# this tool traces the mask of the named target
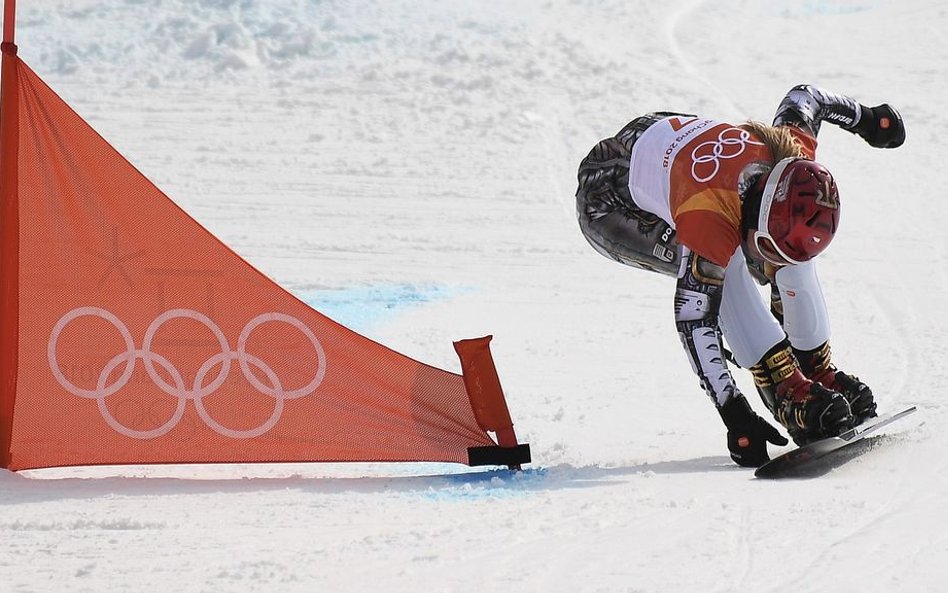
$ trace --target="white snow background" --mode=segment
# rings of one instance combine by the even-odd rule
[[[0,592],[249,591],[856,592],[941,592],[948,586],[948,436],[945,432],[948,215],[944,192],[948,7],[939,0],[678,1],[614,0],[19,0],[17,40],[21,56],[89,122],[178,203],[245,258],[297,295],[368,336],[419,360],[458,371],[451,340],[493,333],[493,352],[520,438],[532,445],[534,461],[522,475],[439,464],[333,464],[77,468],[0,474]],[[916,404],[921,412],[889,429],[883,446],[816,480],[760,481],[728,461],[722,424],[690,369],[673,327],[673,280],[624,267],[596,254],[581,236],[574,215],[575,166],[594,144],[647,110],[683,110],[730,121],[769,120],[785,91],[799,82],[814,83],[873,105],[888,101],[902,110],[909,140],[897,151],[876,150],[832,125],[823,125],[818,158],[836,174],[844,207],[841,232],[819,266],[833,322],[835,361],[873,386],[883,413]],[[736,371],[745,392],[763,414],[747,371]]]

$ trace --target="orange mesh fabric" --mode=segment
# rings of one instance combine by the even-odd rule
[[[477,422],[461,376],[426,366],[362,337],[311,309],[255,270],[182,211],[101,138],[21,61],[15,58],[17,79],[17,190],[19,211],[18,332],[17,384],[10,445],[10,469],[96,464],[209,462],[421,460],[467,462],[467,447],[495,444]]]

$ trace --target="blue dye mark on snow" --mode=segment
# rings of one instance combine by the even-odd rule
[[[787,16],[841,15],[852,14],[869,10],[873,7],[862,1],[842,0],[807,0],[803,2],[793,2],[791,7],[781,6],[778,11]]]
[[[544,488],[545,469],[526,469],[520,473],[507,470],[481,471],[473,473],[462,473],[441,476],[436,480],[441,483],[430,487],[422,493],[425,498],[439,502],[462,502],[481,499],[502,499],[529,496],[533,491]]]
[[[316,291],[307,293],[301,296],[303,301],[325,315],[359,333],[365,333],[394,318],[409,309],[433,302],[444,300],[473,291],[472,287],[455,287],[436,285],[391,284]]]

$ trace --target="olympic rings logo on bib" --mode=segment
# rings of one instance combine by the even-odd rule
[[[48,344],[48,357],[51,371],[59,384],[70,393],[78,397],[96,400],[101,415],[109,426],[123,435],[138,439],[153,439],[169,433],[182,420],[188,400],[193,401],[199,416],[209,428],[226,437],[241,439],[257,437],[271,430],[280,421],[286,400],[303,398],[313,393],[324,379],[326,368],[325,352],[314,333],[300,319],[281,313],[264,313],[250,320],[239,334],[236,350],[232,350],[221,329],[206,315],[190,309],[172,309],[158,316],[145,331],[142,349],[137,349],[128,327],[110,311],[96,307],[79,307],[65,314],[54,326]],[[89,316],[98,317],[112,324],[118,330],[127,350],[118,354],[105,364],[100,372],[94,389],[85,389],[74,384],[63,374],[56,353],[58,341],[64,329],[75,320]],[[318,364],[311,381],[299,389],[287,390],[273,369],[264,361],[246,351],[247,340],[257,327],[268,322],[280,322],[296,328],[310,341],[318,356]],[[160,390],[178,401],[170,420],[152,430],[135,430],[124,425],[115,418],[106,405],[106,399],[119,391],[130,382],[139,358],[151,380]],[[227,428],[211,417],[202,400],[215,392],[223,385],[230,373],[233,361],[237,361],[242,374],[256,391],[274,399],[274,410],[267,420],[255,428],[240,430]],[[190,319],[201,323],[211,331],[222,351],[208,358],[199,369],[189,389],[180,371],[166,358],[150,350],[155,336],[162,325],[177,318]],[[126,365],[120,375],[112,384],[107,381],[121,364]],[[220,370],[215,378],[205,385],[204,381],[212,370],[219,366]],[[251,367],[255,367],[266,377],[267,385],[252,372]],[[170,379],[170,383],[157,372],[156,365],[162,369]]]
[[[720,170],[721,160],[732,159],[742,154],[746,149],[748,144],[761,146],[765,144],[750,139],[751,135],[748,131],[738,128],[730,127],[719,133],[717,140],[702,143],[695,147],[691,156],[693,162],[691,172],[694,179],[699,182],[707,182],[714,178]],[[732,135],[736,132],[737,136]]]

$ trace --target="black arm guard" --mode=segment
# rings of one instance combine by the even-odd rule
[[[863,113],[863,107],[852,98],[836,94],[811,85],[799,85],[792,88],[786,95],[778,107],[773,123],[774,126],[793,125],[804,129],[814,137],[818,135],[821,123],[827,121],[853,133],[857,133],[857,128]]]
[[[724,358],[718,319],[723,289],[724,268],[685,250],[683,257],[685,261],[678,279],[675,297],[675,320],[680,339],[694,371],[698,376],[702,387],[718,408],[739,393]]]

